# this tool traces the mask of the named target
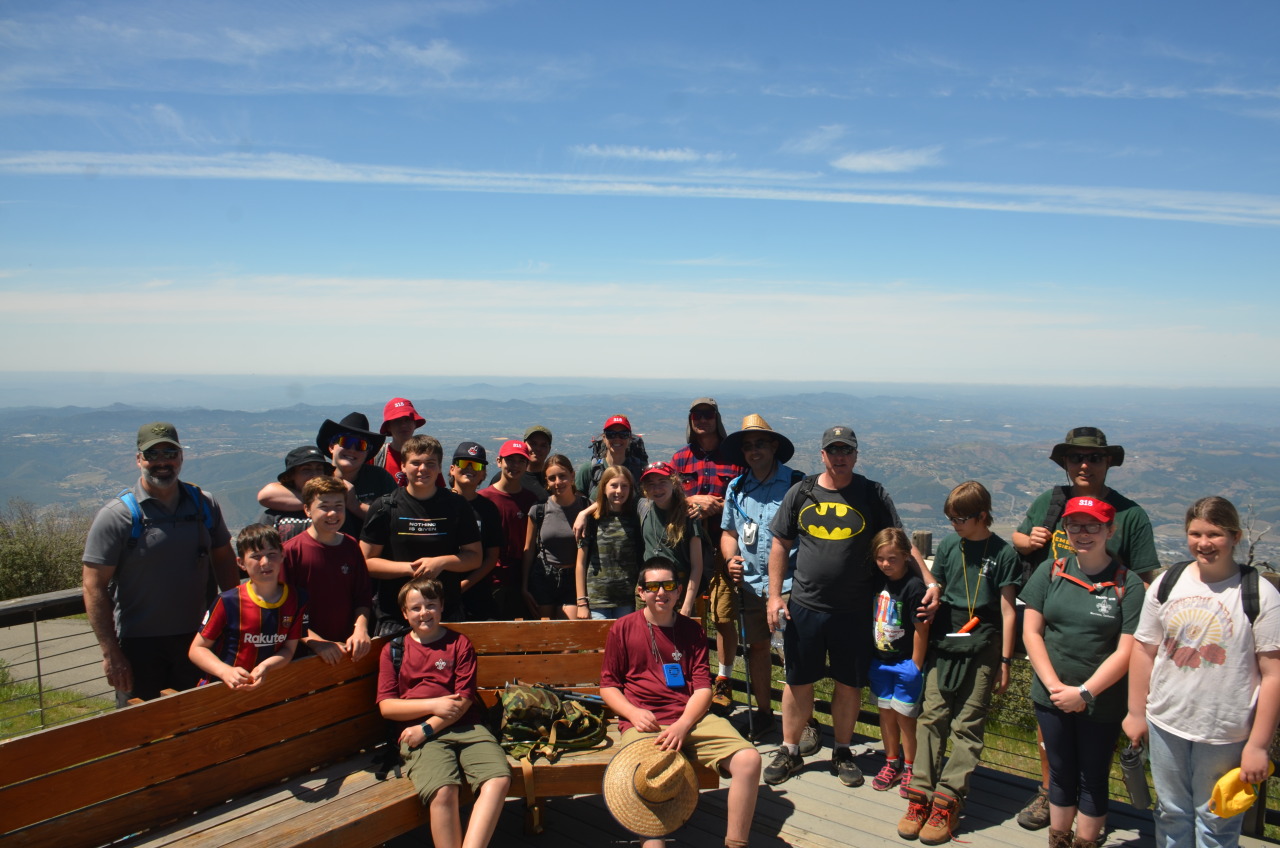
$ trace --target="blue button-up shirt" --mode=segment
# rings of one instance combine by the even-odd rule
[[[721,524],[722,529],[732,530],[737,534],[739,551],[744,561],[744,582],[761,597],[767,597],[769,588],[768,563],[773,536],[769,526],[795,476],[789,466],[779,463],[771,476],[762,483],[749,471],[733,479],[728,486]],[[790,593],[798,546],[792,546],[790,553],[782,594]],[[757,526],[756,537],[752,545],[745,544],[745,528],[749,521]]]

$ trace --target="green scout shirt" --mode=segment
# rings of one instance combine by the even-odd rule
[[[1160,567],[1150,520],[1144,509],[1135,502],[1110,488],[1102,499],[1115,509],[1115,532],[1107,544],[1107,549],[1132,571],[1139,573],[1151,571]],[[1036,566],[1045,561],[1053,562],[1075,552],[1069,543],[1060,517],[1051,539],[1046,546],[1027,557]],[[1043,524],[1050,502],[1053,489],[1041,494],[1030,506],[1017,531],[1028,536],[1032,529]]]
[[[952,611],[949,621],[934,620],[948,632],[955,632],[970,620],[970,608],[980,621],[993,627],[996,633],[1002,632],[1001,589],[1006,586],[1021,586],[1022,570],[1017,553],[1009,543],[993,533],[987,539],[979,541],[962,541],[958,535],[949,535],[939,545],[931,570],[935,580],[943,584],[940,602]]]
[[[1137,628],[1144,599],[1144,583],[1135,572],[1127,569],[1122,594],[1114,585],[1090,591],[1063,576],[1052,577],[1053,567],[1046,567],[1035,570],[1021,595],[1025,604],[1045,617],[1044,639],[1050,663],[1064,685],[1079,686],[1115,651],[1121,634],[1134,634]],[[1086,709],[1089,717],[1098,721],[1121,721],[1127,710],[1127,679],[1122,680],[1096,695],[1096,703]],[[1101,574],[1086,577],[1073,554],[1064,558],[1066,573],[1092,584],[1114,582],[1118,565],[1113,561]],[[1041,706],[1053,707],[1047,689],[1037,676],[1032,683],[1032,700]]]

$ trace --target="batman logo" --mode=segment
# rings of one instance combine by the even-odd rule
[[[801,510],[798,521],[800,526],[806,533],[815,538],[834,541],[850,539],[864,530],[866,526],[865,519],[859,511],[845,503],[823,502],[811,504]]]

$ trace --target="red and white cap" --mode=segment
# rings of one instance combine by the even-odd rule
[[[615,415],[606,420],[602,429],[606,431],[612,427],[622,427],[630,431],[632,427],[627,417],[623,415]]]
[[[1099,498],[1090,496],[1070,498],[1063,509],[1063,518],[1073,515],[1086,515],[1093,518],[1102,523],[1109,524],[1114,520],[1115,510],[1112,506]]]
[[[532,455],[526,443],[522,441],[513,439],[507,441],[502,445],[498,454],[499,458],[503,458],[514,455],[522,456],[532,461]]]
[[[406,417],[413,417],[415,428],[422,427],[425,423],[425,419],[417,413],[411,401],[404,398],[393,398],[384,405],[383,422],[379,431],[384,435],[389,435],[388,425],[391,421]]]
[[[670,477],[674,477],[677,473],[675,468],[669,462],[663,461],[656,461],[647,465],[639,477],[642,481],[648,476],[656,474]]]

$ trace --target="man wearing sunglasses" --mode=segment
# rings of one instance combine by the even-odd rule
[[[725,562],[720,550],[721,518],[728,484],[743,471],[743,465],[729,459],[722,447],[727,434],[717,403],[712,397],[700,397],[691,403],[686,423],[687,446],[675,452],[671,462],[681,477],[691,518],[703,522],[703,537],[707,542],[705,574],[710,575],[709,585],[710,605],[716,635],[719,664],[713,688],[712,708],[725,714],[732,709],[732,689],[728,679],[737,647],[737,617],[733,602],[734,590],[725,570]]]
[[[371,504],[380,497],[395,490],[397,486],[395,478],[384,469],[367,463],[368,456],[379,451],[386,437],[379,433],[370,431],[367,416],[353,411],[338,422],[326,418],[317,435],[316,446],[332,463],[334,476],[343,480],[347,487],[346,516],[341,532],[358,540]],[[297,494],[278,482],[268,484],[259,492],[258,499],[264,509],[282,512],[301,511],[302,505]]]
[[[700,622],[677,614],[682,589],[669,560],[658,558],[648,560],[639,572],[638,588],[644,607],[617,620],[609,631],[604,654],[599,691],[607,706],[619,716],[619,750],[632,742],[655,745],[665,750],[682,750],[687,757],[732,778],[727,797],[725,846],[747,846],[757,798],[761,763],[759,754],[724,717],[708,714],[711,698],[707,642]],[[664,843],[660,838],[644,841],[645,848],[658,848]]]
[[[211,585],[215,578],[220,591],[238,585],[237,569],[228,531],[218,503],[206,493],[178,479],[183,465],[183,452],[175,426],[166,422],[153,422],[138,430],[136,462],[141,474],[135,486],[100,509],[90,528],[83,556],[83,588],[87,615],[104,654],[103,667],[108,681],[117,691],[117,706],[124,706],[130,698],[153,699],[166,687],[179,690],[194,687],[201,676],[186,654],[212,599]]]
[[[1030,506],[1023,520],[1010,539],[1031,572],[1047,561],[1051,563],[1074,551],[1069,542],[1061,521],[1064,505],[1072,497],[1093,497],[1106,503],[1115,509],[1114,532],[1106,547],[1128,568],[1149,584],[1160,566],[1149,516],[1140,505],[1107,486],[1108,470],[1123,465],[1125,454],[1123,446],[1108,444],[1105,434],[1098,427],[1075,427],[1051,450],[1050,459],[1067,473],[1068,485],[1055,487],[1041,494]],[[1048,784],[1049,780],[1047,759],[1041,746],[1042,785],[1037,793],[1018,815],[1018,823],[1026,829],[1041,829],[1049,824]]]

